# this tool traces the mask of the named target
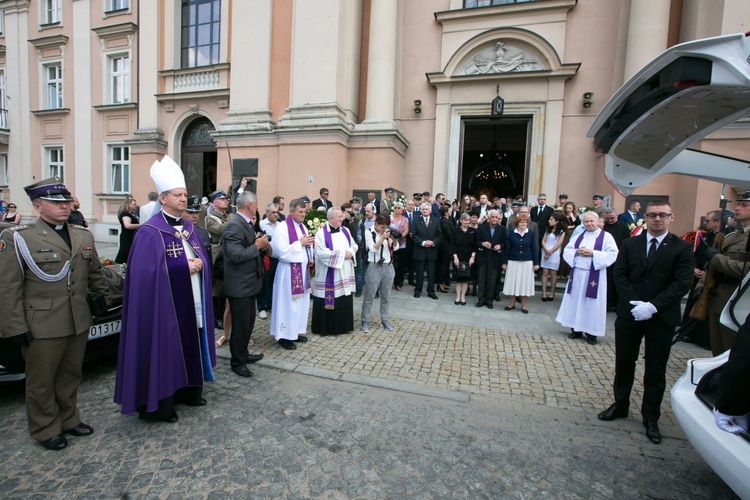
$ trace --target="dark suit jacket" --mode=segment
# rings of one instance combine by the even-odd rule
[[[324,206],[326,211],[331,208],[332,208],[333,204],[330,200],[323,200],[319,198],[317,199],[312,201],[312,208],[315,210],[323,206],[323,208]]]
[[[224,292],[229,297],[238,298],[251,297],[259,293],[262,286],[264,271],[262,259],[262,252],[254,245],[256,234],[253,228],[242,216],[238,214],[226,223],[222,239],[224,266]]]
[[[637,300],[651,303],[658,310],[654,316],[673,328],[681,323],[680,303],[682,298],[690,289],[693,279],[693,271],[695,263],[691,245],[669,232],[662,242],[652,262],[648,265],[646,256],[647,244],[647,231],[640,235],[624,240],[619,249],[618,257],[614,265],[614,282],[620,295],[617,311],[617,317],[633,321],[631,301]]]
[[[548,205],[545,205],[540,215],[537,207],[530,208],[530,217],[533,222],[536,222],[541,230],[541,235],[545,232],[547,228],[549,219],[553,213],[554,209]]]
[[[636,217],[635,222],[632,218],[629,212],[627,211],[626,211],[620,214],[619,213],[617,220],[627,225],[631,223],[637,222],[639,220],[643,219],[643,214],[639,213],[636,214]]]
[[[501,252],[505,249],[507,234],[507,229],[499,224],[495,226],[494,236],[491,236],[491,228],[489,224],[482,224],[478,226],[476,234],[477,247],[475,263],[479,266],[481,266],[488,262],[495,268],[500,268],[502,263]],[[493,247],[499,243],[501,246],[501,251],[499,252],[489,249],[483,247],[481,243],[489,241]]]
[[[417,261],[429,260],[433,261],[437,260],[438,254],[438,248],[442,238],[439,219],[431,215],[429,221],[429,226],[426,226],[421,212],[415,219],[410,228],[410,235],[414,243],[414,254],[413,259]],[[422,246],[422,243],[427,240],[433,241],[434,245],[429,248]]]

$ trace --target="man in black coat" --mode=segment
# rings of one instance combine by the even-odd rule
[[[329,195],[329,190],[326,188],[321,188],[319,192],[320,198],[312,201],[312,209],[327,213],[327,210],[333,207],[332,202],[328,199]],[[322,208],[324,210],[319,210]]]
[[[641,410],[647,437],[655,444],[661,443],[661,435],[657,423],[660,416],[660,408],[666,386],[666,371],[674,331],[681,321],[680,302],[691,286],[695,264],[691,245],[668,231],[669,224],[674,218],[671,205],[666,200],[651,200],[646,208],[645,215],[648,227],[647,232],[626,240],[622,243],[614,269],[614,281],[620,295],[615,324],[616,360],[614,386],[614,403],[607,409],[598,414],[598,419],[607,421],[627,417],[630,403],[630,395],[635,375],[635,365],[638,359],[641,341],[644,337],[646,342],[644,392]]]
[[[612,207],[605,208],[605,214],[603,230],[611,234],[619,250],[624,240],[630,237],[630,231],[626,225],[618,220],[618,216],[616,210]],[[616,286],[607,286],[607,310],[615,310],[619,300],[619,296]],[[607,283],[614,283],[614,264],[607,268]]]
[[[501,267],[501,251],[505,245],[507,232],[505,227],[500,225],[500,216],[497,210],[493,209],[488,212],[488,224],[483,224],[478,227],[476,238],[477,242],[476,263],[478,270],[478,301],[475,307],[486,305],[488,309],[493,309],[493,301],[496,295],[496,285]]]
[[[233,320],[232,334],[230,338],[231,370],[236,374],[243,377],[252,377],[252,372],[247,368],[246,363],[254,363],[263,358],[262,354],[252,355],[248,353],[247,347],[254,327],[256,311],[256,296],[261,290],[264,275],[263,254],[270,249],[268,238],[265,234],[258,238],[249,219],[256,213],[257,205],[255,194],[249,191],[244,191],[237,196],[236,202],[237,210],[236,216],[227,222],[222,238],[222,252],[224,263],[224,292],[228,298]]]
[[[537,206],[532,208],[530,211],[530,216],[532,221],[537,223],[541,231],[540,232],[542,235],[546,230],[548,225],[549,219],[554,211],[553,208],[546,204],[546,194],[540,193],[537,198]]]
[[[428,274],[427,293],[430,298],[437,300],[434,288],[436,266],[438,255],[438,248],[442,238],[439,220],[431,215],[432,208],[430,202],[423,202],[420,206],[421,216],[416,217],[410,231],[410,235],[414,244],[414,251],[413,258],[416,275],[416,283],[414,297],[419,298],[423,289],[424,271],[426,265]]]

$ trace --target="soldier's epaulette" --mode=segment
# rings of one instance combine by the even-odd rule
[[[7,231],[18,231],[35,227],[35,225],[33,224],[24,224],[22,225],[15,225],[7,228],[2,232]]]
[[[69,222],[68,226],[73,228],[87,230],[87,228],[81,225],[74,224],[70,224]]]

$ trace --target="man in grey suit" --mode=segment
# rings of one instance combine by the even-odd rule
[[[261,290],[264,275],[263,254],[271,250],[267,235],[257,236],[250,221],[257,209],[257,202],[255,194],[249,191],[243,191],[236,198],[237,215],[227,222],[222,237],[224,268],[224,291],[228,298],[233,317],[233,330],[230,338],[231,370],[236,374],[243,377],[252,377],[252,372],[247,368],[246,363],[254,363],[263,358],[262,354],[249,355],[247,348],[254,326],[256,311],[256,296]]]
[[[437,300],[434,288],[436,265],[438,254],[438,248],[442,237],[438,218],[431,215],[432,209],[430,202],[423,202],[420,206],[421,216],[415,218],[414,223],[410,230],[410,235],[414,243],[414,254],[413,259],[415,263],[416,283],[414,297],[419,298],[423,289],[424,271],[426,265],[428,278],[427,293],[430,298]]]

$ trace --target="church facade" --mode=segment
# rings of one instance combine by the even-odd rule
[[[357,194],[393,187],[400,193],[442,192],[451,200],[463,194],[524,197],[532,202],[540,192],[553,201],[562,191],[579,205],[588,205],[594,192],[607,196],[606,202],[623,212],[626,201],[605,181],[604,160],[584,134],[600,109],[625,80],[663,50],[683,41],[749,30],[750,3],[740,0],[169,0],[3,0],[0,60],[0,196],[17,203],[24,216],[34,215],[21,187],[51,175],[59,175],[76,196],[99,241],[116,241],[118,208],[130,193],[143,205],[152,186],[148,172],[152,163],[167,153],[184,168],[189,194],[205,195],[218,188],[227,189],[239,174],[249,176],[262,204],[279,194],[288,200],[304,195],[314,199],[321,187],[329,188],[331,200],[337,205]],[[706,211],[718,208],[722,186],[712,182],[667,175],[635,192],[640,197],[668,197],[679,216],[673,225],[677,233],[695,228]],[[750,122],[743,120],[699,143],[700,149],[749,160]]]

